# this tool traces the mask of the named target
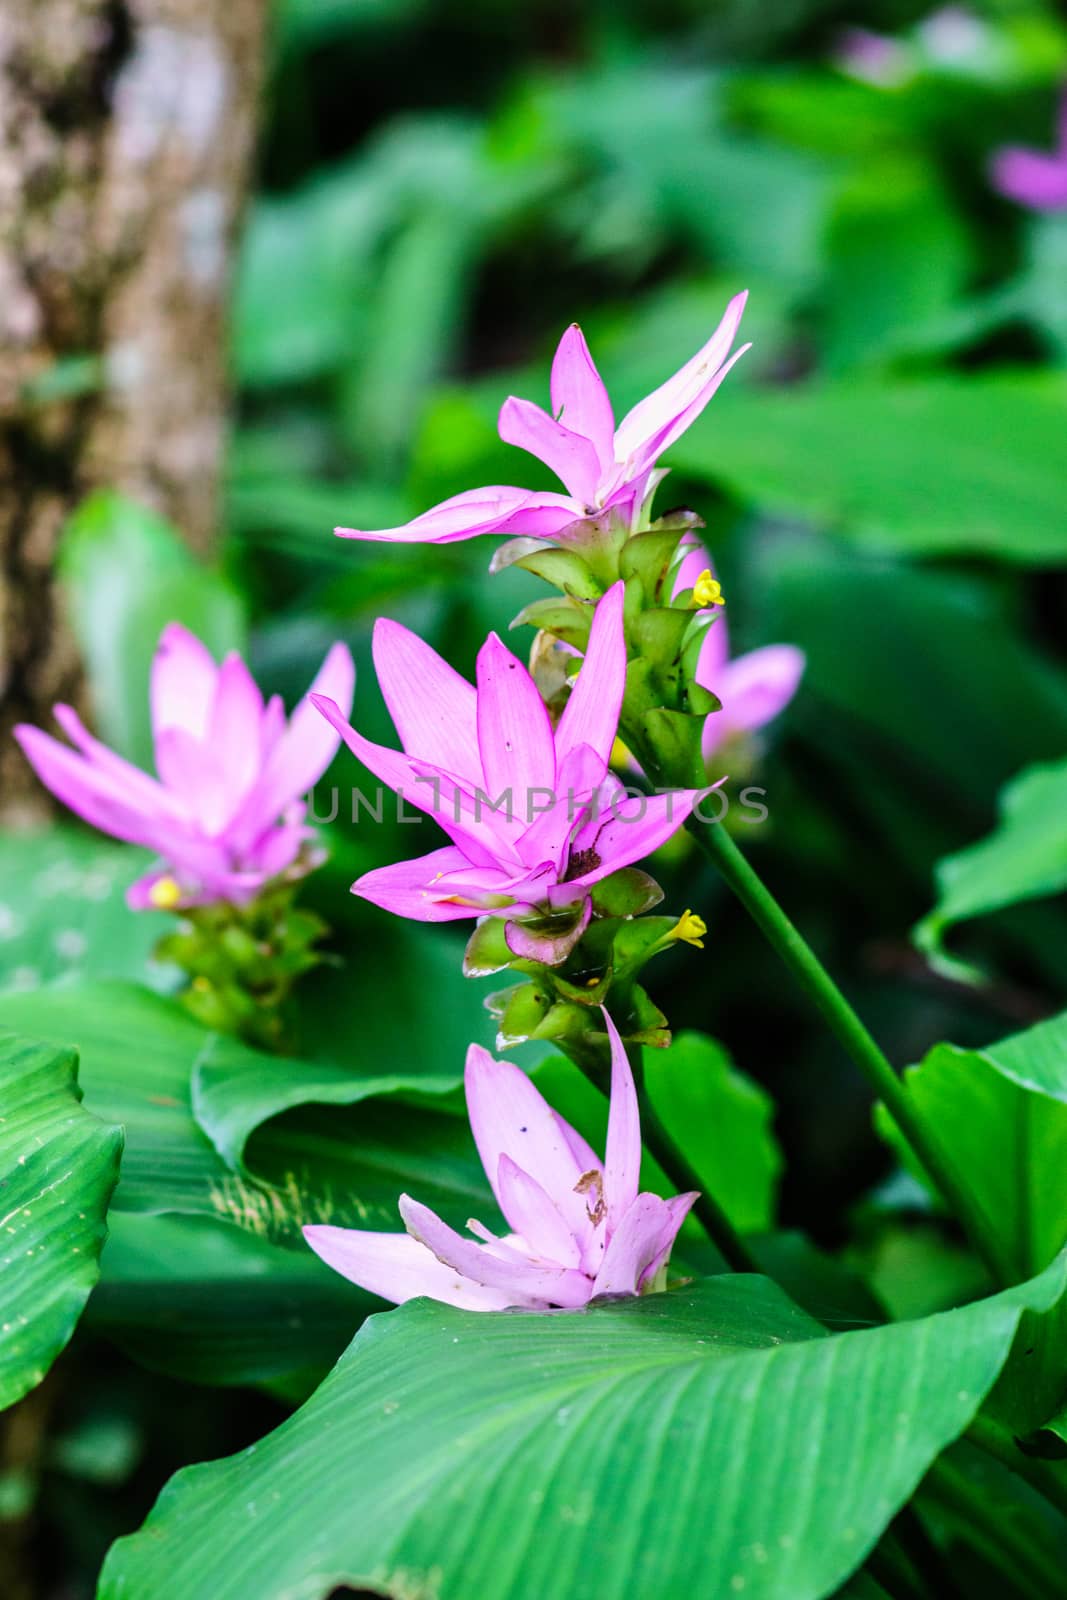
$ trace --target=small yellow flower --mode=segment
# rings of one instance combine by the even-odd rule
[[[182,899],[182,891],[180,886],[174,878],[169,876],[163,876],[154,883],[149,891],[148,898],[153,907],[163,910],[173,910],[179,905]]]
[[[699,949],[704,949],[703,939],[707,932],[707,925],[701,917],[687,909],[679,919],[669,936],[674,940],[686,942]]]
[[[693,602],[697,607],[702,608],[719,605],[725,605],[720,584],[713,576],[710,569],[705,569],[698,578],[693,588]]]

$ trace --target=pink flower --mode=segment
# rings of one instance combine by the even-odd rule
[[[497,1061],[478,1045],[471,1044],[464,1073],[468,1113],[478,1151],[501,1212],[513,1231],[498,1239],[473,1218],[467,1225],[475,1240],[456,1232],[428,1208],[403,1194],[398,1201],[407,1233],[374,1232],[323,1225],[304,1227],[306,1241],[327,1264],[366,1290],[398,1304],[422,1295],[468,1310],[579,1308],[598,1295],[637,1295],[653,1286],[697,1193],[686,1193],[667,1200],[639,1190],[641,1139],[635,1083],[617,1029],[605,1012],[612,1064],[610,1109],[604,1161],[546,1102],[522,1070],[513,1063]]]
[[[266,702],[239,654],[231,652],[219,667],[203,644],[180,624],[170,623],[162,633],[151,671],[151,709],[158,779],[146,774],[90,736],[71,706],[56,705],[55,718],[75,750],[33,726],[19,725],[14,734],[42,783],[76,814],[108,835],[155,850],[163,864],[137,881],[127,894],[133,908],[193,906],[223,899],[240,903],[254,896],[265,882],[293,866],[311,830],[305,826],[303,797],[331,762],[340,742],[305,698],[288,721],[278,695]],[[347,647],[334,644],[312,686],[350,708],[354,689],[354,665]]]
[[[733,735],[758,730],[780,713],[795,695],[806,664],[803,652],[791,645],[769,645],[730,660],[726,615],[719,607],[702,645],[696,673],[698,683],[720,698],[722,709],[708,715],[703,728],[703,752],[707,763]],[[699,541],[686,536],[689,547],[677,572],[673,595],[694,587],[702,574],[709,569],[707,555]]]
[[[655,796],[627,796],[607,770],[625,688],[624,586],[620,581],[597,603],[583,664],[556,728],[526,667],[492,633],[479,653],[475,689],[418,637],[396,622],[379,619],[373,637],[374,660],[381,688],[403,746],[403,753],[372,743],[349,726],[341,709],[320,693],[311,698],[361,762],[407,801],[432,815],[453,842],[420,858],[370,871],[352,885],[353,892],[398,915],[428,922],[496,914],[508,920],[507,941],[515,954],[556,962],[567,952],[552,939],[540,943],[513,919],[572,910],[572,944],[589,920],[589,886],[653,851],[682,825],[704,791],[680,790]]]
[[[550,467],[566,486],[567,494],[494,486],[467,491],[442,502],[403,527],[374,531],[337,528],[337,534],[346,538],[444,543],[489,533],[505,533],[565,541],[572,525],[610,511],[631,525],[665,473],[656,470],[656,461],[699,416],[747,344],[727,360],[748,296],[742,292],[731,301],[717,331],[699,352],[658,389],[637,404],[616,428],[611,402],[578,325],[568,328],[558,346],[551,372],[551,414],[529,401],[511,397],[502,405],[498,425],[501,439],[530,453]]]
[[[995,153],[991,168],[991,178],[994,186],[1000,193],[1022,205],[1036,211],[1057,211],[1067,209],[1067,91],[1061,99],[1058,121],[1058,135],[1056,149],[1050,153],[1023,147],[1005,147]]]

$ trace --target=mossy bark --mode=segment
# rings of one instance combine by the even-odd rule
[[[0,430],[0,812],[15,818],[35,805],[35,786],[9,736],[16,720],[44,720],[54,699],[80,699],[80,669],[72,639],[60,615],[52,572],[57,539],[67,513],[93,486],[111,484],[167,513],[197,548],[208,548],[216,525],[219,466],[227,401],[224,319],[234,240],[252,162],[268,0],[5,0],[0,12]]]

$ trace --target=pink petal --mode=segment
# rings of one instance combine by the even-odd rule
[[[574,433],[582,435],[592,443],[604,473],[610,470],[614,462],[614,417],[610,399],[578,325],[573,323],[562,336],[553,361],[551,376],[551,402],[553,415]]]
[[[1034,210],[1053,211],[1067,208],[1067,155],[1050,155],[1020,147],[1007,147],[996,154],[992,164],[991,175],[994,186],[1007,197]]]
[[[572,1268],[539,1266],[533,1263],[506,1258],[462,1236],[439,1218],[433,1211],[403,1194],[399,1201],[399,1209],[409,1233],[427,1247],[438,1259],[475,1283],[506,1293],[509,1305],[535,1307],[554,1305],[576,1307],[586,1304],[591,1294],[590,1279]]]
[[[180,623],[170,623],[164,629],[154,656],[151,670],[150,695],[152,727],[156,738],[165,729],[178,727],[199,738],[206,734],[219,669],[206,646]]]
[[[631,864],[650,854],[683,826],[694,806],[706,791],[698,790],[679,790],[666,794],[647,797],[643,795],[615,801],[600,818],[590,822],[577,836],[572,847],[572,858],[591,849],[596,858],[595,863],[573,880],[576,884],[590,885],[623,866]]]
[[[556,1205],[538,1182],[505,1154],[500,1157],[496,1188],[500,1198],[501,1209],[511,1228],[527,1242],[534,1254],[561,1266],[577,1268],[581,1265],[581,1251]]]
[[[182,808],[158,781],[116,754],[89,733],[72,707],[59,703],[53,709],[55,719],[70,740],[98,770],[110,776],[121,786],[130,802],[137,808],[164,816],[170,815],[180,822],[184,820]]]
[[[655,1277],[668,1258],[679,1230],[694,1202],[699,1196],[699,1192],[693,1191],[669,1198],[665,1202],[669,1215],[660,1251],[648,1266],[638,1283],[638,1290],[643,1289],[645,1284]]]
[[[752,730],[760,728],[779,714],[795,695],[805,668],[805,655],[793,645],[768,645],[741,656],[728,664],[720,676],[716,691],[722,702],[723,710],[717,719],[735,729]]]
[[[262,735],[261,724],[264,710],[262,694],[240,655],[233,651],[225,659],[218,672],[215,695],[209,721],[208,739],[219,755],[226,775],[231,814],[259,773]]]
[[[626,665],[626,647],[623,626],[624,583],[620,579],[598,602],[593,618],[585,657],[560,719],[555,738],[557,767],[574,749],[583,744],[591,747],[607,766],[616,735],[625,687]]]
[[[532,866],[549,861],[558,872],[566,861],[570,840],[587,819],[589,803],[605,776],[605,764],[602,758],[587,745],[579,745],[567,753],[560,763],[555,784],[555,798],[549,802],[548,796],[532,794],[526,820],[533,818],[517,842],[520,857]],[[536,809],[542,806],[541,815],[535,815]]]
[[[167,837],[175,827],[170,808],[143,805],[142,797],[113,776],[39,729],[20,724],[14,730],[15,737],[41,782],[66,806],[89,824],[118,839],[147,846],[163,853]]]
[[[352,892],[387,911],[414,920],[437,922],[468,918],[482,914],[478,906],[457,904],[434,898],[434,883],[442,874],[460,868],[469,868],[470,862],[456,846],[446,846],[421,857],[375,869],[361,876],[352,886]]]
[[[676,1231],[670,1210],[664,1200],[650,1192],[638,1195],[622,1217],[610,1238],[594,1283],[594,1294],[599,1295],[634,1295],[655,1261],[662,1256],[665,1240],[672,1240]]]
[[[375,624],[373,638],[374,664],[381,690],[405,752],[454,772],[464,780],[478,786],[483,780],[477,733],[476,689],[415,633],[393,620],[379,619]]]
[[[182,728],[172,727],[161,731],[156,740],[156,759],[161,778],[168,789],[182,800],[199,829],[211,837],[219,835],[230,820],[241,795],[232,792],[226,764],[227,753],[216,744],[202,741]]]
[[[613,1231],[636,1199],[639,1189],[642,1146],[637,1092],[626,1052],[616,1027],[606,1009],[601,1008],[610,1044],[611,1060],[611,1090],[604,1167],[604,1197],[607,1209],[607,1225],[609,1232]]]
[[[400,527],[371,531],[339,527],[334,530],[339,537],[394,542],[451,542],[487,533],[502,532],[548,537],[583,514],[583,507],[561,495],[544,492],[532,492],[509,486],[493,486],[464,492],[448,499]]]
[[[370,1293],[398,1304],[423,1295],[461,1309],[480,1310],[502,1310],[512,1302],[501,1291],[473,1283],[437,1260],[430,1250],[406,1233],[375,1232],[315,1224],[302,1229],[306,1242],[329,1266]]]
[[[615,436],[615,455],[620,464],[627,464],[627,476],[632,476],[637,464],[650,465],[691,423],[707,403],[730,367],[723,365],[736,335],[747,299],[747,290],[732,299],[719,326],[706,345],[667,381],[633,408],[621,422]],[[734,361],[744,352],[737,351]]]
[[[255,793],[250,800],[249,814],[241,819],[243,829],[253,831],[276,820],[291,802],[308,794],[332,762],[339,745],[338,730],[325,721],[315,703],[317,696],[325,697],[336,706],[343,721],[350,715],[355,687],[355,667],[349,648],[338,641],[331,646],[308,692],[296,706],[284,731],[274,744]]]
[[[591,1228],[585,1198],[574,1191],[584,1172],[554,1113],[525,1073],[514,1063],[496,1060],[484,1049],[472,1043],[467,1056],[465,1076],[466,1100],[472,1131],[484,1169],[503,1211],[503,1198],[496,1188],[501,1158],[506,1155],[535,1178],[559,1210],[573,1237],[583,1242]]]
[[[556,420],[531,402],[510,396],[501,407],[498,420],[498,432],[503,441],[525,450],[544,462],[565,485],[570,495],[587,506],[594,507],[601,473],[601,464],[596,450],[589,440]]]
[[[556,773],[555,743],[547,708],[527,669],[504,645],[496,634],[492,632],[477,656],[477,738],[485,781],[491,800],[510,789],[523,818],[535,790],[553,791]]]

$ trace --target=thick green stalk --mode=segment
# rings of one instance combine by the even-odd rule
[[[1005,1282],[996,1242],[981,1211],[944,1159],[936,1141],[915,1111],[893,1067],[812,950],[754,870],[724,827],[690,820],[690,832],[823,1015],[835,1036],[875,1089],[929,1177],[963,1228],[997,1282]]]

